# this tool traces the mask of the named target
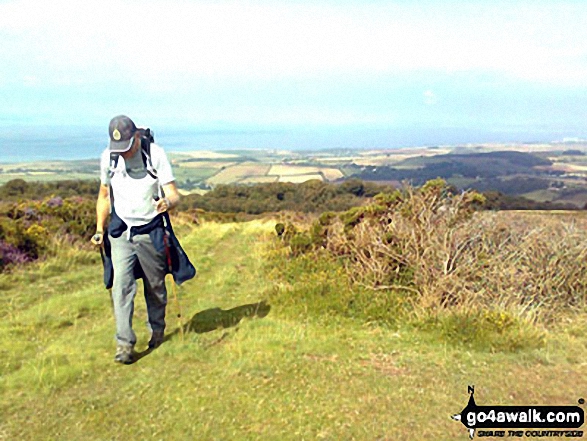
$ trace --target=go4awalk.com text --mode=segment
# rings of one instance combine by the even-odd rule
[[[565,430],[567,431],[547,430],[494,430],[480,430],[476,432],[478,437],[488,437],[503,438],[508,437],[521,438],[525,437],[530,438],[583,438],[583,431]]]
[[[580,430],[584,423],[584,410],[578,405],[558,406],[550,406],[546,405],[530,406],[477,405],[474,396],[474,386],[468,386],[470,397],[467,405],[460,413],[452,415],[452,419],[461,422],[468,430],[470,440],[476,435],[480,437],[492,437],[501,438],[505,437],[550,438],[582,438],[584,431]],[[582,398],[578,400],[579,405],[583,405],[586,401]]]

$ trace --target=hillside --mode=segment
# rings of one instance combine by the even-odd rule
[[[552,165],[551,161],[526,152],[506,151],[462,154],[446,154],[427,157],[414,157],[406,159],[393,166],[377,166],[363,167],[360,172],[355,174],[357,178],[372,180],[411,180],[418,186],[428,180],[440,177],[444,179],[459,177],[481,180],[491,178],[506,177],[512,175],[526,175],[537,176],[544,173],[543,169]],[[511,186],[513,192],[515,187]]]
[[[401,323],[391,327],[329,312],[311,311],[312,303],[298,304],[294,293],[314,295],[345,287],[329,268],[302,261],[291,268],[284,266],[274,233],[275,220],[232,224],[205,223],[197,227],[185,224],[178,228],[180,238],[200,274],[178,290],[188,330],[183,341],[178,333],[173,301],[169,306],[169,338],[162,346],[128,367],[114,364],[114,326],[107,292],[101,285],[99,253],[63,247],[57,256],[1,276],[0,323],[0,439],[119,440],[127,439],[202,440],[243,440],[356,439],[361,440],[468,439],[463,425],[448,418],[466,405],[468,384],[475,384],[478,404],[573,404],[586,393],[587,376],[583,354],[587,344],[585,315],[571,316],[547,328],[536,327],[536,339],[524,335],[516,350],[498,349],[461,343],[438,331]],[[140,294],[136,300],[135,325],[141,350],[146,350],[145,307]]]
[[[585,144],[569,143],[545,144],[496,144],[412,147],[383,150],[340,149],[297,151],[272,149],[175,152],[168,152],[178,184],[184,194],[191,192],[201,194],[223,185],[237,185],[299,183],[315,180],[325,183],[335,183],[354,178],[399,186],[404,179],[416,185],[441,177],[460,189],[473,188],[480,191],[498,191],[510,196],[523,196],[539,203],[550,202],[581,208],[587,203],[587,148]],[[0,164],[0,184],[16,180],[47,182],[72,179],[97,181],[98,159],[72,161],[51,161],[31,163]]]
[[[572,205],[582,208],[587,202],[587,189],[585,185],[582,165],[583,157],[580,150],[573,150],[546,152],[533,152],[505,150],[501,151],[468,151],[464,153],[457,153],[465,149],[455,148],[453,152],[431,156],[413,156],[393,164],[361,165],[353,164],[354,168],[348,173],[355,178],[378,182],[397,182],[408,181],[415,185],[421,185],[430,179],[441,178],[461,189],[473,189],[484,192],[495,191],[511,196],[522,196],[537,202],[555,202]]]

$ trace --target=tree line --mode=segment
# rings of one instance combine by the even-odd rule
[[[353,178],[340,183],[330,183],[313,180],[298,184],[288,183],[269,183],[250,185],[220,185],[203,195],[191,194],[183,197],[178,208],[180,212],[195,209],[220,213],[244,213],[254,215],[282,211],[294,211],[308,213],[321,213],[325,211],[346,211],[353,207],[361,205],[378,194],[393,192],[395,187]],[[5,203],[29,200],[42,200],[53,197],[68,198],[75,196],[93,200],[98,196],[99,180],[69,180],[50,182],[28,182],[21,179],[14,179],[0,186],[0,201]],[[488,188],[478,188],[486,197],[485,209],[511,210],[532,210],[577,209],[575,205],[550,202],[539,202],[512,195],[505,188],[498,191]],[[526,184],[530,189],[537,185],[533,178],[526,178],[527,182],[517,182],[516,185]]]

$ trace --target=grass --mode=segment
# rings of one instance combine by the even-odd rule
[[[287,440],[312,439],[405,440],[422,439],[449,440],[468,439],[464,427],[448,418],[466,405],[466,385],[475,383],[477,404],[573,404],[586,394],[587,372],[583,355],[587,347],[585,316],[570,317],[545,334],[541,347],[523,347],[516,351],[492,351],[442,338],[435,327],[420,329],[410,325],[380,326],[328,311],[315,315],[274,302],[260,314],[259,302],[270,297],[276,288],[266,274],[273,223],[255,221],[241,224],[205,223],[196,229],[181,227],[181,241],[198,269],[199,275],[179,289],[183,311],[192,329],[183,342],[175,331],[178,324],[171,298],[167,323],[171,337],[159,348],[128,367],[114,364],[114,327],[107,291],[102,288],[98,253],[62,251],[57,257],[1,277],[0,315],[0,439],[73,440],[163,439],[168,440]],[[139,296],[136,301],[135,326],[139,341],[138,350],[145,350],[147,339],[144,302]],[[301,294],[326,281],[301,271],[299,279],[290,281]]]

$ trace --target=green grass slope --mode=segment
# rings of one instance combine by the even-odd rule
[[[289,440],[312,439],[405,440],[422,439],[449,440],[468,439],[463,425],[450,419],[450,415],[461,411],[467,400],[467,384],[475,384],[477,404],[575,404],[578,398],[587,396],[585,320],[565,324],[558,333],[550,332],[543,348],[511,353],[477,351],[444,342],[430,334],[401,327],[390,329],[343,318],[289,315],[285,309],[261,303],[275,287],[265,273],[274,223],[256,221],[242,224],[204,224],[198,228],[180,227],[180,239],[200,273],[178,290],[188,330],[183,341],[177,330],[176,308],[170,291],[168,321],[169,339],[160,347],[129,366],[114,364],[114,325],[107,291],[102,286],[98,252],[64,250],[56,258],[0,278],[0,439],[55,440]],[[137,295],[135,317],[139,351],[145,351],[148,338],[144,300]],[[302,273],[298,282],[302,287],[307,281]]]

